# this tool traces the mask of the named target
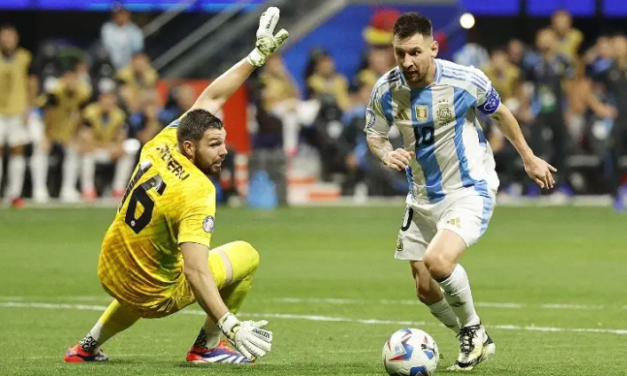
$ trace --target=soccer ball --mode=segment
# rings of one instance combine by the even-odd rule
[[[437,345],[431,336],[422,330],[411,328],[396,331],[386,342],[383,347],[382,358],[384,366],[388,374],[392,376],[431,376],[435,374],[437,366],[439,362],[439,351]]]

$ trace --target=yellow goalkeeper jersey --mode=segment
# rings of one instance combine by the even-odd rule
[[[179,244],[186,242],[198,243],[209,247],[215,219],[215,188],[207,176],[178,151],[176,137],[177,120],[159,134],[144,147],[137,167],[111,226],[105,236],[99,260],[98,273],[104,288],[123,304],[130,305],[141,311],[151,311],[157,317],[162,313],[178,309],[195,301],[183,274],[183,261]]]

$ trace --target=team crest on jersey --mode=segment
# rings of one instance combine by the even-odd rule
[[[415,107],[417,121],[421,123],[427,122],[428,118],[428,106],[424,105],[419,105]]]
[[[214,229],[215,225],[215,221],[213,216],[208,216],[204,219],[203,224],[203,228],[206,233],[212,233]]]
[[[445,124],[450,122],[454,120],[454,117],[452,109],[450,104],[449,101],[445,100],[438,103],[436,113],[437,118],[440,123]]]

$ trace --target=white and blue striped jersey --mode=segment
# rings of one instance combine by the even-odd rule
[[[494,113],[500,105],[500,97],[485,74],[476,68],[464,66],[436,58],[436,77],[433,84],[423,89],[411,89],[398,66],[380,78],[373,90],[366,115],[366,132],[370,135],[386,136],[393,125],[401,132],[405,149],[416,154],[406,171],[410,187],[410,192],[416,200],[437,203],[447,195],[462,189],[472,187],[482,194],[488,194],[488,189],[496,190],[499,184],[492,152],[478,121],[476,109],[488,115]]]

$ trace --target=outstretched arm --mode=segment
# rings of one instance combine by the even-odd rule
[[[257,32],[257,40],[255,49],[244,59],[243,59],[220,76],[205,89],[191,109],[203,109],[214,114],[221,109],[224,104],[228,99],[245,81],[256,68],[263,66],[267,57],[274,53],[288,37],[288,33],[285,29],[281,29],[275,36],[274,31],[280,17],[280,12],[278,8],[274,7],[270,7],[262,14]]]
[[[542,188],[553,188],[555,181],[551,173],[558,172],[555,168],[542,159],[536,156],[528,145],[517,121],[509,109],[505,105],[500,104],[496,111],[490,115],[507,139],[511,142],[522,158],[526,172],[532,180]]]

